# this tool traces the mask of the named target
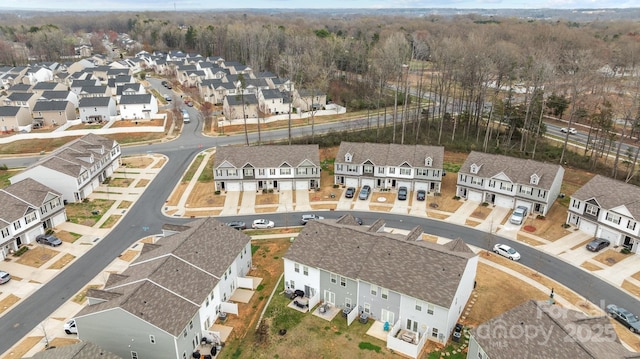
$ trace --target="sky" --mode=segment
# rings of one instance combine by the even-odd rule
[[[152,10],[162,11],[175,9],[184,11],[202,9],[232,9],[236,8],[249,9],[285,8],[290,9],[317,8],[329,9],[350,8],[365,8],[369,9],[384,8],[448,8],[471,9],[528,9],[541,8],[564,9],[596,9],[640,7],[640,0],[540,0],[536,1],[526,0],[384,0],[322,0],[318,1],[300,0],[253,0],[231,1],[191,0],[100,0],[96,1],[76,0],[1,0],[0,9],[61,10],[108,10],[119,11]]]

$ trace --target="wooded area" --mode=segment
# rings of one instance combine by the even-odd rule
[[[66,61],[79,37],[88,35],[96,53],[104,50],[101,41],[105,36],[115,42],[119,33],[126,33],[139,44],[127,49],[130,56],[142,50],[151,51],[180,50],[242,62],[257,72],[269,71],[294,80],[296,87],[326,92],[329,100],[344,105],[351,111],[364,110],[369,117],[374,113],[393,113],[391,124],[374,121],[376,139],[398,143],[431,143],[553,161],[597,171],[609,153],[613,158],[606,166],[610,176],[629,181],[634,179],[638,150],[625,153],[619,143],[637,141],[640,129],[638,58],[640,53],[640,32],[637,23],[628,21],[580,23],[572,21],[550,21],[513,18],[493,18],[470,15],[454,17],[342,16],[316,16],[300,14],[274,15],[235,12],[197,13],[112,13],[76,15],[55,14],[45,17],[19,18],[4,14],[0,28],[0,63],[11,66],[27,64],[29,57],[43,61]],[[544,140],[545,126],[543,120],[548,115],[567,120],[566,127],[575,127],[576,123],[588,125],[589,142],[600,145],[589,146],[576,155],[567,153],[568,132],[560,149]],[[17,43],[24,43],[29,53],[20,52]]]

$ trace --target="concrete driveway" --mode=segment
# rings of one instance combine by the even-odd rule
[[[372,197],[371,195],[366,199],[368,200],[361,200],[356,198],[354,201],[355,201],[353,205],[353,210],[360,211],[369,211],[369,205]]]
[[[255,191],[243,191],[242,194],[242,199],[240,207],[238,211],[238,214],[251,214],[255,213],[255,209],[256,193]],[[226,200],[225,203],[226,205]]]
[[[339,199],[337,205],[336,210],[351,210],[353,204],[356,199],[357,194],[352,198],[347,198],[342,194]]]
[[[431,199],[432,201],[433,197],[427,197],[425,201],[419,201],[415,198],[415,194],[412,199],[412,203],[409,210],[409,214],[414,215],[423,216],[426,214],[426,210],[427,202]]]
[[[235,215],[237,214],[239,199],[240,201],[241,191],[227,191],[225,197],[226,195],[224,206],[220,214],[224,216],[227,215]]]
[[[405,200],[398,200],[397,195],[396,193],[395,201],[394,201],[392,209],[390,211],[391,213],[404,214],[404,215],[408,214],[410,206],[409,205],[409,199],[412,193],[410,190],[407,196],[409,197]]]
[[[309,191],[307,190],[296,190],[295,194],[295,210],[298,211],[308,211],[312,210],[310,203],[309,195]]]
[[[293,212],[294,210],[293,199],[293,190],[281,190],[279,193],[279,203],[276,212]]]

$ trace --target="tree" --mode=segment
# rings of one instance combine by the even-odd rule
[[[242,109],[242,114],[244,125],[245,141],[247,146],[249,146],[249,142],[247,124],[247,120],[245,110],[245,103],[244,94],[246,87],[246,82],[243,74],[238,74],[238,85],[240,92],[241,103]]]

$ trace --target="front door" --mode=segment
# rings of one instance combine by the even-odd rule
[[[325,290],[324,297],[324,301],[331,304],[335,304],[335,293]]]

